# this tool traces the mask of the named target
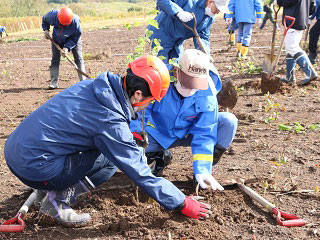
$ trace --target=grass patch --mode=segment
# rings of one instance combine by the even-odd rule
[[[5,41],[6,43],[21,42],[37,41],[40,39],[36,38],[33,38],[19,37],[21,38],[7,40]]]

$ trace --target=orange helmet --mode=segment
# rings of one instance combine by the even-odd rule
[[[71,9],[67,7],[64,7],[60,9],[57,16],[58,16],[58,21],[59,19],[60,24],[65,25],[65,26],[71,24],[73,17],[73,13]]]
[[[142,56],[129,63],[129,67],[135,75],[140,77],[147,81],[148,85],[149,85],[150,91],[154,99],[160,102],[167,92],[170,82],[170,77],[169,72],[164,62],[157,57],[150,55]]]

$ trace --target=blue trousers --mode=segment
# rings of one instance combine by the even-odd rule
[[[218,128],[217,141],[216,146],[219,146],[220,148],[227,149],[231,144],[234,138],[237,128],[238,121],[234,114],[227,112],[219,112],[218,115]],[[149,144],[147,148],[146,147],[146,152],[157,152],[166,150],[150,135],[148,135]],[[185,138],[176,140],[169,148],[173,148],[179,146],[191,146],[192,138],[193,136],[190,134],[185,136]]]
[[[238,43],[242,43],[243,46],[247,46],[248,47],[250,46],[252,31],[253,24],[251,23],[247,23],[242,22],[238,23],[238,37],[237,41]]]
[[[53,191],[51,190],[59,191],[63,190],[77,183],[86,176],[89,178],[96,187],[101,184],[109,180],[113,176],[117,169],[115,165],[111,161],[104,157],[99,150],[90,150],[85,152],[78,152],[70,155],[66,157],[63,170],[59,174],[53,178],[46,181],[30,181],[19,176],[11,169],[10,169],[23,183],[32,188],[43,190]]]

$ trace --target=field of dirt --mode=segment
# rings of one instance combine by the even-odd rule
[[[89,226],[77,229],[67,228],[45,220],[39,217],[37,208],[32,208],[25,218],[26,228],[23,233],[0,233],[0,239],[184,239],[320,239],[320,194],[317,190],[320,185],[320,82],[316,81],[305,87],[294,87],[282,86],[277,93],[269,96],[263,95],[259,89],[261,77],[260,70],[264,56],[269,50],[272,27],[269,21],[263,32],[255,25],[248,60],[243,62],[237,62],[235,48],[227,46],[228,34],[225,24],[222,19],[217,19],[212,28],[211,41],[211,55],[223,81],[233,80],[237,87],[239,97],[236,107],[230,111],[239,118],[239,126],[232,147],[214,169],[214,177],[225,185],[233,178],[244,178],[249,186],[281,209],[307,220],[307,225],[295,228],[288,228],[277,225],[274,217],[268,211],[252,200],[235,186],[226,186],[226,190],[221,192],[205,191],[198,192],[213,206],[213,216],[205,221],[191,220],[179,213],[166,211],[141,192],[136,193],[136,188],[130,186],[130,180],[119,171],[109,182],[102,185],[75,207],[76,211],[90,213],[94,221]],[[39,34],[27,37],[39,37],[38,41],[6,43],[0,45],[0,222],[13,217],[30,194],[30,190],[20,182],[8,169],[3,154],[4,143],[9,135],[27,115],[63,89],[77,82],[78,78],[72,66],[65,60],[61,62],[60,88],[56,90],[48,90],[51,53],[50,43]],[[83,32],[83,50],[86,60],[87,72],[92,76],[107,70],[123,74],[126,68],[125,56],[135,49],[137,37],[143,35],[144,27],[136,27],[129,31],[122,27],[113,27],[107,29]],[[172,181],[187,195],[196,194],[192,181],[192,160],[189,148],[177,148],[172,150],[174,158],[172,163],[164,172],[166,178]],[[277,75],[281,76],[285,74],[284,50],[279,62]],[[290,126],[292,130],[280,130],[279,124]],[[304,76],[300,70],[296,75],[300,79]],[[320,75],[319,62],[315,66]],[[187,42],[186,47],[192,47],[191,42]],[[282,27],[279,31],[279,39],[283,30]],[[277,165],[278,159],[282,164]]]

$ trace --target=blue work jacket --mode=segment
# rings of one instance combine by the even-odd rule
[[[146,132],[152,136],[163,148],[168,149],[176,140],[184,138],[186,135],[191,134],[193,135],[191,146],[193,157],[193,166],[194,174],[202,173],[203,174],[212,174],[212,166],[214,147],[216,145],[218,118],[218,105],[216,95],[221,88],[221,79],[214,68],[214,72],[210,71],[210,75],[213,81],[210,87],[206,90],[200,90],[190,97],[182,98],[177,91],[173,83],[171,83],[166,95],[160,103],[156,102],[150,105],[146,110],[145,118],[146,122]],[[131,123],[130,127],[133,132],[142,130],[140,124],[137,119]],[[215,87],[216,84],[218,91]]]
[[[233,16],[235,16],[236,22],[239,23],[250,23],[255,24],[256,22],[256,18],[263,18],[264,14],[262,2],[261,0],[230,0],[229,3],[228,7],[229,9],[229,13],[227,14],[227,18],[233,18]]]
[[[42,17],[42,28],[45,32],[45,30],[50,30],[50,25],[54,26],[53,27],[53,31],[52,35],[53,39],[60,47],[64,47],[69,49],[70,50],[76,47],[82,32],[80,25],[80,18],[75,14],[73,14],[73,18],[71,24],[70,24],[66,26],[60,24],[57,16],[58,12],[58,10],[52,10]]]
[[[316,0],[316,10],[315,11],[310,18],[312,21],[314,18],[315,16],[318,21],[320,18],[320,0]]]
[[[5,26],[0,26],[0,32],[5,32],[6,28]]]
[[[142,148],[137,147],[129,127],[131,116],[129,109],[129,101],[124,94],[120,75],[115,75],[109,72],[104,72],[94,80],[84,80],[59,93],[33,112],[25,119],[21,123],[7,139],[4,152],[7,163],[16,173],[27,180],[38,181],[44,181],[53,178],[63,169],[65,160],[70,154],[98,149],[107,158],[130,178],[137,185],[146,193],[167,209],[172,210],[184,202],[185,195],[169,181],[163,178],[154,176],[144,159]]]
[[[148,26],[148,29],[153,31],[152,39],[159,39],[161,45],[164,49],[159,52],[159,55],[166,57],[167,59],[170,58],[169,53],[174,48],[178,56],[173,56],[178,58],[183,51],[183,43],[185,40],[194,37],[193,32],[186,28],[179,19],[179,18],[175,16],[179,11],[186,11],[192,13],[194,13],[197,21],[197,30],[207,53],[210,53],[210,29],[216,17],[211,17],[205,14],[205,6],[206,0],[177,0],[173,1],[167,0],[157,0],[157,6],[160,12],[155,18],[159,24],[159,29],[157,29],[152,26]],[[194,24],[194,19],[186,23],[188,26],[193,28]],[[193,38],[194,46],[198,49],[200,49],[196,39]]]

